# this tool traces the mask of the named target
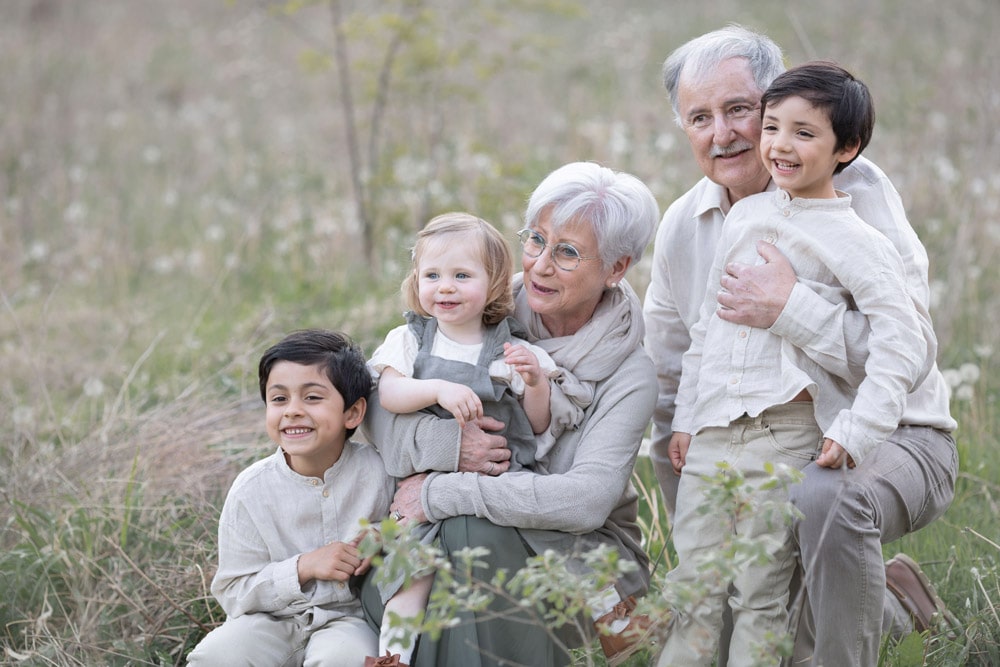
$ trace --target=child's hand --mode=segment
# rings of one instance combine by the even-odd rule
[[[686,463],[686,455],[690,446],[691,440],[691,434],[679,432],[674,432],[668,445],[668,455],[676,475],[680,475],[683,467]]]
[[[853,458],[846,452],[840,444],[829,438],[825,438],[823,442],[821,455],[817,458],[816,463],[821,467],[838,469],[844,466],[845,462],[848,468],[852,469],[856,466]]]
[[[452,414],[457,421],[461,429],[467,422],[483,416],[482,402],[472,389],[464,385],[446,381],[441,383],[438,393],[437,403]]]
[[[526,385],[533,387],[541,381],[547,381],[542,372],[536,355],[523,345],[519,344],[504,343],[504,352],[505,362],[521,375]]]
[[[359,570],[363,564],[356,545],[342,542],[333,542],[310,552],[304,553],[298,559],[298,572],[300,585],[304,585],[312,580],[347,582],[352,575],[360,574]]]
[[[376,526],[370,526],[367,530],[363,530],[349,542],[350,546],[357,548],[366,537],[370,534],[374,535],[376,540],[377,544],[381,544],[381,536]],[[360,576],[369,570],[371,564],[375,554],[362,559],[361,563],[355,571],[355,576]]]

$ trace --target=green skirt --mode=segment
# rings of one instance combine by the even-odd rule
[[[541,626],[529,615],[508,601],[496,598],[488,609],[477,614],[463,613],[459,624],[444,631],[437,641],[426,635],[419,638],[411,667],[562,667],[571,664],[571,658],[551,636],[552,630]],[[467,547],[487,547],[491,553],[483,559],[489,564],[489,570],[482,575],[487,580],[500,568],[512,574],[523,567],[528,558],[535,555],[515,528],[495,525],[487,520],[470,516],[449,518],[441,523],[439,537],[440,548],[448,555]],[[361,597],[366,619],[375,632],[379,633],[384,607],[372,576],[367,576],[362,586]]]

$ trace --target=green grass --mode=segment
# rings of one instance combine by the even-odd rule
[[[699,177],[684,140],[672,122],[659,82],[659,64],[673,47],[695,34],[734,21],[765,29],[785,47],[790,64],[817,56],[838,59],[870,84],[879,119],[868,155],[890,174],[928,251],[940,366],[953,378],[961,472],[954,504],[942,520],[885,548],[886,557],[901,549],[922,563],[966,629],[960,641],[929,644],[927,665],[987,665],[1000,663],[998,554],[1000,481],[996,312],[1000,312],[1000,160],[995,123],[1000,114],[1000,59],[994,45],[1000,14],[994,0],[958,0],[945,8],[928,1],[780,2],[634,3],[626,10],[601,2],[546,3],[531,8],[488,2],[442,16],[443,3],[430,2],[393,69],[368,182],[376,256],[367,260],[350,184],[340,91],[333,70],[307,71],[300,64],[307,49],[330,49],[329,8],[309,5],[285,19],[249,0],[108,0],[96,3],[14,0],[0,6],[0,387],[0,663],[32,665],[181,665],[185,653],[222,615],[207,591],[215,560],[215,526],[224,495],[237,470],[268,452],[256,386],[256,360],[265,347],[292,328],[325,326],[347,330],[370,352],[403,311],[397,292],[414,230],[435,213],[471,209],[513,233],[530,189],[551,169],[570,160],[595,159],[644,178],[664,208]],[[384,15],[349,25],[359,132],[365,150],[389,23]],[[639,461],[643,525],[653,557],[670,540],[648,461]],[[883,664],[912,665],[904,647],[889,647]],[[640,293],[648,280],[648,258],[630,276]]]

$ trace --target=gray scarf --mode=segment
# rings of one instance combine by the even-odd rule
[[[574,335],[553,338],[542,322],[541,317],[530,309],[523,288],[523,274],[519,273],[512,279],[515,304],[514,317],[527,327],[529,341],[544,349],[559,367],[560,373],[554,378],[551,400],[552,417],[549,429],[537,438],[538,446],[537,458],[541,461],[559,436],[566,430],[575,430],[582,424],[585,409],[593,402],[596,383],[605,379],[617,370],[621,364],[644,340],[644,324],[640,300],[626,280],[613,289],[606,289],[591,319]]]

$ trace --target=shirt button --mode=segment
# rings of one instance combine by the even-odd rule
[[[766,237],[766,242],[773,244],[776,240],[776,236],[772,234]]]
[[[747,336],[748,335],[746,330],[740,330],[738,335],[739,335],[740,338],[746,338]]]
[[[329,497],[329,490],[324,490],[322,493],[322,494],[324,498]]]
[[[783,209],[782,211],[782,215],[785,217],[789,217],[790,215],[790,209]]]
[[[320,484],[320,480],[319,480],[315,478],[311,478],[309,483],[313,486],[317,486]]]
[[[729,383],[734,385],[738,383],[739,380],[738,377],[732,377],[729,381]]]

